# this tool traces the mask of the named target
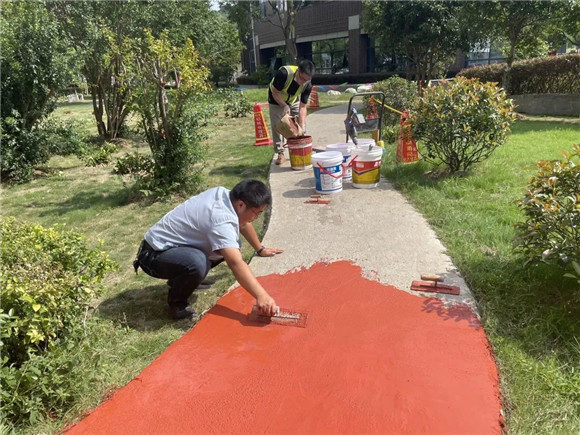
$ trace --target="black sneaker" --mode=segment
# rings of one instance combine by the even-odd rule
[[[184,307],[174,306],[169,305],[169,313],[173,319],[177,320],[182,319],[191,319],[195,317],[196,313],[188,306]]]

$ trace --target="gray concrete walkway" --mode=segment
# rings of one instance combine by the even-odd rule
[[[273,197],[272,213],[267,231],[263,241],[264,245],[285,249],[284,253],[273,258],[253,257],[251,267],[256,276],[285,273],[298,268],[310,266],[317,262],[351,261],[362,268],[363,276],[414,294],[419,294],[410,290],[411,281],[420,279],[420,274],[438,274],[445,278],[445,283],[460,286],[461,292],[460,296],[440,295],[425,292],[421,295],[436,296],[450,303],[466,303],[476,312],[476,306],[469,289],[459,274],[438,238],[423,217],[383,178],[376,189],[356,189],[348,182],[343,183],[343,191],[324,196],[332,201],[328,205],[304,203],[315,192],[315,177],[312,169],[300,171],[292,170],[288,158],[285,164],[277,167],[272,161],[270,181]],[[308,115],[307,122],[307,134],[312,135],[314,148],[323,149],[326,145],[345,141],[344,121],[347,109],[347,104],[323,109]]]

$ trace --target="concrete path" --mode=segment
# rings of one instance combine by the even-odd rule
[[[420,279],[420,274],[437,274],[443,277],[446,283],[458,286],[462,289],[459,296],[428,294],[452,303],[464,303],[475,309],[475,304],[469,289],[446,254],[445,249],[425,220],[384,178],[375,189],[359,189],[352,187],[352,183],[344,183],[342,192],[326,195],[332,201],[327,205],[304,203],[315,192],[315,181],[312,169],[300,171],[292,170],[288,158],[281,167],[271,163],[270,184],[273,195],[273,206],[267,232],[263,241],[264,245],[282,248],[286,252],[274,258],[254,257],[250,265],[257,276],[273,273],[283,273],[298,267],[307,267],[319,261],[349,260],[361,266],[366,276],[408,292],[412,281]],[[324,149],[328,144],[345,142],[346,136],[344,125],[347,109],[345,104],[311,113],[307,119],[307,133],[313,137],[313,148]]]
[[[288,162],[280,167],[272,164],[270,179],[274,202],[264,245],[285,248],[285,253],[272,258],[255,257],[250,264],[259,280],[281,306],[308,314],[306,328],[257,323],[247,318],[254,299],[242,288],[236,285],[187,333],[128,384],[67,432],[71,434],[203,434],[211,433],[248,434],[501,434],[502,422],[497,369],[485,333],[475,313],[472,296],[427,222],[383,179],[375,189],[356,189],[345,183],[343,191],[328,196],[330,204],[305,204],[306,199],[315,192],[313,170],[294,171]],[[318,149],[344,140],[345,105],[310,114],[308,131]],[[423,273],[443,275],[446,283],[461,286],[460,296],[415,293],[409,285]]]

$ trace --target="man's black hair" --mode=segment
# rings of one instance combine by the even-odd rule
[[[242,200],[249,207],[254,208],[258,208],[265,204],[268,206],[272,204],[272,197],[269,188],[261,181],[253,179],[244,179],[235,186],[230,192],[230,200],[233,202],[237,200]]]
[[[303,60],[299,63],[298,67],[301,72],[311,77],[314,75],[315,70],[315,66],[313,62],[309,60]]]

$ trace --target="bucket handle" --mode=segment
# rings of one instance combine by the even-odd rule
[[[338,176],[336,176],[332,174],[324,167],[318,162],[317,161],[317,165],[320,169],[320,170],[333,178],[338,179],[343,177],[343,173],[341,172],[342,173]]]

